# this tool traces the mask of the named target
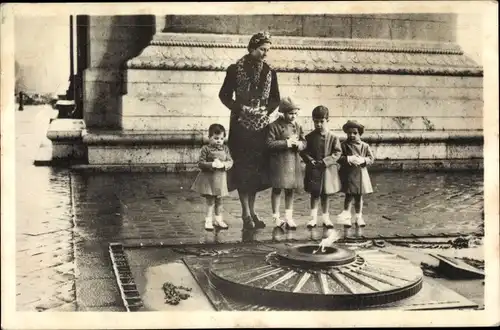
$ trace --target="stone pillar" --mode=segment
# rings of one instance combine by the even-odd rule
[[[84,85],[83,98],[84,118],[87,128],[91,130],[106,129],[104,130],[121,129],[120,115],[121,111],[121,97],[124,93],[123,82],[123,71],[126,61],[138,55],[148,44],[155,30],[154,16],[88,16],[88,65],[83,74]]]

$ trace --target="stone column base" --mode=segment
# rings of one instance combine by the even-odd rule
[[[50,124],[46,137],[52,141],[52,161],[60,161],[64,160],[79,161],[85,160],[87,152],[86,146],[82,141],[82,132],[85,128],[85,124],[83,120],[79,119],[54,119]]]
[[[195,131],[168,131],[162,132],[116,131],[88,131],[83,136],[83,143],[88,147],[88,164],[94,166],[132,166],[161,167],[171,172],[190,171],[196,170],[200,147],[208,141],[203,133]],[[483,138],[482,131],[426,132],[382,132],[364,134],[363,140],[370,144],[376,156],[377,162],[386,164],[386,168],[397,169],[415,169],[448,168],[452,169],[455,163],[465,168],[482,168],[483,149]],[[344,132],[333,132],[338,136],[344,139]],[[466,165],[469,160],[471,165]]]

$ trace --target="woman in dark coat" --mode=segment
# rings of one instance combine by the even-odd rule
[[[223,104],[231,111],[228,144],[234,163],[233,167],[228,174],[228,187],[229,191],[237,189],[242,207],[243,229],[264,228],[264,223],[259,219],[254,210],[255,200],[257,192],[270,188],[267,153],[265,140],[266,134],[266,128],[269,123],[269,115],[275,111],[280,101],[280,97],[276,73],[264,60],[271,47],[270,36],[266,33],[258,33],[251,37],[248,47],[248,53],[236,62],[228,67],[225,79],[220,91],[219,97]]]

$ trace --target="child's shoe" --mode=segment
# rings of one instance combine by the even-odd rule
[[[326,213],[322,215],[323,225],[324,226],[328,228],[333,228],[334,226],[335,225],[331,222],[330,217],[328,213]]]
[[[310,220],[307,224],[307,228],[313,228],[317,226],[317,209],[313,209],[315,210],[311,210],[311,214],[312,220]]]
[[[317,219],[315,218],[311,220],[307,223],[307,228],[313,228],[317,226]]]
[[[205,220],[205,230],[210,231],[212,231],[214,229],[213,224],[212,218],[210,217],[206,217]]]
[[[214,217],[214,225],[221,228],[222,229],[227,229],[228,227],[228,226],[223,220],[221,215]]]
[[[275,214],[274,216],[273,214],[273,217],[275,224],[276,227],[280,227],[280,228],[284,226],[285,224],[285,222],[280,218],[279,214]]]
[[[349,211],[345,210],[343,210],[337,217],[337,223],[340,225],[349,226],[350,228],[351,224],[351,215]]]
[[[297,226],[292,217],[292,210],[285,210],[285,217],[286,223],[289,229],[294,230],[298,227]]]
[[[362,214],[356,214],[354,218],[355,224],[359,227],[365,227],[366,225],[366,224],[362,216]]]

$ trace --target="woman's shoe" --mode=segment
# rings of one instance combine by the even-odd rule
[[[243,229],[245,230],[250,229],[254,229],[255,227],[252,218],[249,216],[247,216],[242,218],[243,220]]]
[[[254,226],[256,229],[265,228],[266,226],[266,224],[262,221],[259,218],[256,214],[254,214],[251,216],[254,224]]]

